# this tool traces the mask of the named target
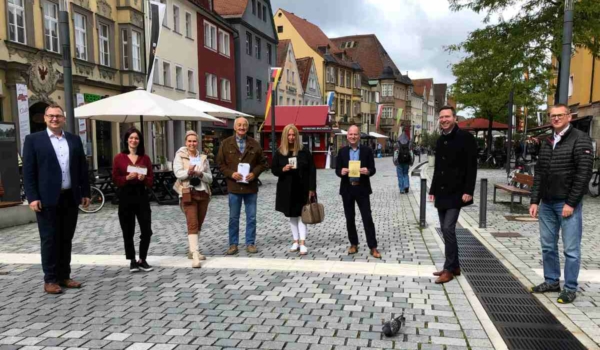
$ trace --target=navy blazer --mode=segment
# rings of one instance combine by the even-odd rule
[[[360,154],[359,156],[361,164],[361,168],[366,167],[369,171],[369,175],[361,175],[359,188],[361,188],[365,194],[370,195],[372,192],[370,181],[371,176],[375,175],[376,171],[373,152],[371,148],[363,145],[359,145],[360,150]],[[336,161],[336,175],[341,178],[339,195],[340,194],[348,193],[350,186],[349,176],[347,175],[342,176],[341,169],[349,167],[350,153],[350,146],[344,146],[338,153]]]
[[[24,144],[23,159],[23,175],[25,192],[28,202],[40,200],[43,206],[54,206],[58,204],[62,183],[62,172],[47,130],[39,132],[26,136]],[[69,156],[71,187],[75,202],[80,205],[82,197],[90,198],[90,189],[87,164],[83,146],[80,138],[68,132],[64,132],[69,148]]]

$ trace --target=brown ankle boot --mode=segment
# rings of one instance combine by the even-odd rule
[[[452,271],[455,277],[456,276],[460,276],[461,274],[461,269],[459,268],[457,268]],[[434,272],[433,275],[436,276],[440,276],[443,272],[445,270],[439,270],[441,271]]]
[[[446,283],[454,279],[454,277],[453,273],[447,270],[443,270],[442,274],[435,280],[436,285],[437,284],[441,284]]]

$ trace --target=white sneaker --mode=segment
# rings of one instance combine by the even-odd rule
[[[300,255],[305,255],[309,252],[308,251],[305,245],[301,245],[300,248]]]
[[[294,242],[290,249],[290,252],[294,252],[298,251],[299,246],[297,242]]]

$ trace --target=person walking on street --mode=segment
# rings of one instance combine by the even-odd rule
[[[118,214],[124,241],[126,259],[130,260],[130,272],[149,271],[154,270],[146,261],[152,235],[151,220],[151,212],[147,189],[153,186],[153,172],[151,160],[145,153],[144,140],[140,131],[134,128],[130,128],[125,132],[122,142],[122,152],[116,155],[113,162],[112,177],[114,183],[119,189],[118,193],[119,197]],[[139,252],[139,260],[136,259],[134,240],[136,216],[139,225],[141,234]]]
[[[251,254],[258,253],[255,243],[256,233],[256,219],[258,184],[258,177],[266,168],[262,149],[257,141],[246,135],[249,125],[248,121],[244,118],[237,118],[234,123],[235,135],[224,140],[219,149],[217,160],[221,171],[226,177],[230,211],[229,224],[229,248],[226,254],[231,255],[238,253],[239,235],[239,223],[242,201],[245,205],[246,217],[246,251]]]
[[[360,133],[359,129],[355,124],[348,129],[347,138],[349,145],[342,148],[338,154],[336,168],[336,175],[341,178],[339,193],[342,197],[347,226],[349,240],[351,245],[348,250],[348,254],[356,254],[358,251],[358,237],[355,220],[355,202],[358,206],[361,214],[370,254],[375,258],[381,259],[381,255],[378,250],[375,227],[371,213],[370,196],[372,193],[370,178],[375,175],[376,171],[373,152],[368,146],[360,145]],[[359,177],[350,177],[350,161],[356,161],[360,162],[359,173]]]
[[[396,145],[396,149],[394,153],[393,160],[396,167],[398,180],[398,184],[401,194],[408,193],[410,185],[408,172],[413,160],[411,153],[410,141],[408,137],[405,133],[402,133]]]
[[[87,163],[81,139],[77,136],[63,130],[66,119],[62,107],[55,105],[50,105],[45,109],[44,120],[47,126],[46,130],[27,135],[24,142],[23,161],[23,173],[25,193],[30,207],[36,214],[40,236],[42,269],[44,273],[44,291],[49,294],[61,294],[62,288],[81,288],[82,283],[72,280],[70,264],[71,260],[72,242],[76,228],[78,216],[78,206],[88,207],[90,200],[90,189]]]
[[[188,251],[192,258],[192,268],[198,268],[202,267],[200,261],[207,259],[199,252],[198,245],[199,234],[206,216],[211,196],[210,186],[212,182],[212,175],[209,163],[206,155],[199,154],[198,145],[198,136],[195,131],[191,130],[186,132],[185,141],[185,147],[181,147],[176,153],[173,164],[173,170],[177,180],[174,186],[174,190],[179,194],[180,200],[180,205],[185,215],[187,224],[187,232],[189,247]]]
[[[293,243],[290,249],[291,253],[299,250],[300,255],[306,255],[308,251],[305,244],[307,231],[307,227],[302,221],[301,216],[303,206],[312,198],[316,196],[316,170],[312,155],[307,147],[303,147],[298,129],[293,124],[289,124],[283,130],[282,135],[287,136],[287,142],[283,138],[280,146],[273,159],[271,170],[273,174],[278,177],[276,197],[276,210],[282,213],[290,219],[290,225],[293,237]]]
[[[558,303],[566,304],[575,301],[581,260],[582,218],[582,200],[587,190],[592,175],[593,159],[593,150],[591,138],[585,133],[573,127],[570,123],[572,117],[569,107],[561,103],[550,108],[549,113],[553,130],[553,135],[541,140],[539,156],[535,171],[529,210],[531,217],[539,216],[540,236],[545,281],[531,289],[532,293],[561,292],[557,300]],[[560,291],[560,265],[558,241],[561,230],[565,257],[564,274],[564,288]]]
[[[439,122],[442,132],[436,144],[434,174],[429,194],[434,196],[435,204],[438,214],[445,245],[445,261],[443,270],[433,273],[438,277],[434,283],[440,284],[450,281],[456,276],[460,275],[460,266],[458,253],[459,249],[455,231],[461,208],[473,204],[473,196],[475,187],[477,171],[477,145],[473,135],[460,129],[457,124],[456,112],[453,106],[443,106],[439,113]]]

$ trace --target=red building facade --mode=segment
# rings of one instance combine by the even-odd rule
[[[236,85],[234,39],[234,29],[221,17],[212,10],[212,0],[190,0],[202,9],[197,12],[198,81],[200,99],[214,104],[233,109],[237,109],[236,102]]]

